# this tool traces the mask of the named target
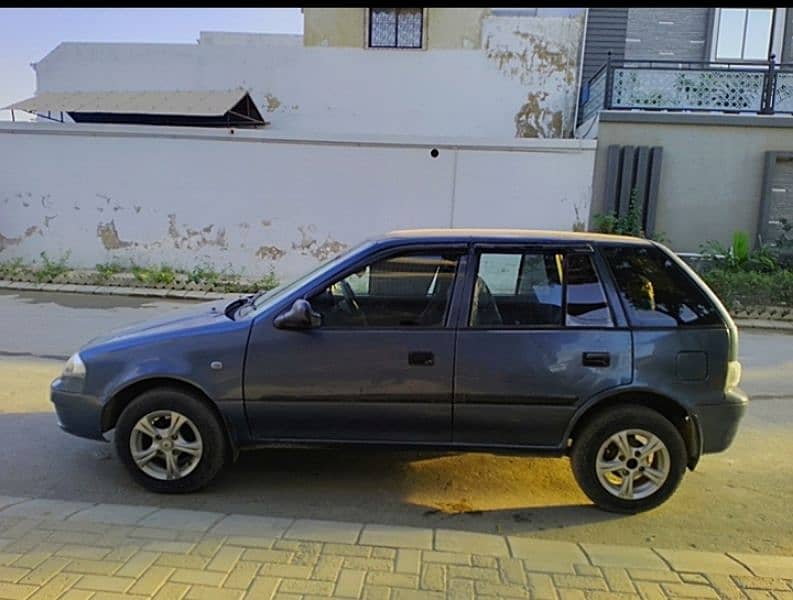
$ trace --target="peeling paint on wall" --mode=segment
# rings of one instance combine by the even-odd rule
[[[281,105],[280,100],[275,96],[269,93],[265,95],[265,97],[267,108],[266,106],[266,111],[271,113],[278,109]]]
[[[256,257],[263,259],[268,259],[273,261],[280,260],[286,253],[286,252],[274,246],[260,246],[256,252]]]
[[[195,250],[209,246],[217,247],[222,250],[228,250],[228,244],[225,228],[218,228],[216,233],[214,239],[209,238],[204,235],[210,233],[215,225],[209,225],[204,227],[199,231],[186,227],[184,236],[179,230],[176,219],[176,214],[172,213],[168,215],[168,235],[173,243],[175,248],[179,249],[183,248],[191,250]]]
[[[571,134],[579,51],[583,29],[583,17],[534,18],[490,17],[483,24],[483,48],[488,58],[505,77],[518,80],[529,89],[526,101],[519,107],[515,116],[516,137],[544,138],[549,137],[565,137]]]
[[[113,250],[132,246],[133,242],[121,241],[113,219],[109,223],[99,223],[97,226],[96,235],[101,241],[106,250]]]
[[[292,243],[292,249],[298,251],[304,255],[310,255],[319,260],[323,261],[342,252],[348,248],[348,244],[335,240],[328,236],[324,242],[320,245],[317,239],[307,233],[306,230],[312,233],[316,230],[316,226],[312,225],[300,226],[297,228],[301,235],[301,241]]]

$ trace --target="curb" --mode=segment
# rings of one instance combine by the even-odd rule
[[[174,299],[201,300],[219,300],[246,295],[241,293],[229,293],[189,290],[181,290],[143,287],[119,286],[103,286],[91,285],[20,282],[5,280],[0,280],[0,289],[11,290],[71,293],[102,295],[112,295]]]
[[[148,505],[133,505],[67,501],[38,498],[0,496],[0,519],[9,518],[27,521],[34,525],[49,521],[63,522],[85,527],[90,523],[130,528],[167,529],[209,536],[246,536],[247,541],[259,538],[331,543],[443,552],[476,550],[477,554],[494,557],[531,559],[544,563],[567,563],[571,570],[574,563],[621,568],[647,568],[676,572],[693,572],[731,574],[760,577],[793,578],[793,556],[735,552],[715,552],[551,540],[525,536],[480,533],[449,529],[413,527],[356,522],[345,522],[164,508]]]

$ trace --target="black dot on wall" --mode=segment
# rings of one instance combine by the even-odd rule
[[[431,157],[433,158],[437,158],[439,155],[439,151],[437,148],[433,148],[430,152]]]

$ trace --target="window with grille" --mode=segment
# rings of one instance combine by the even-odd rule
[[[422,48],[423,28],[423,8],[369,8],[369,47],[376,48]]]

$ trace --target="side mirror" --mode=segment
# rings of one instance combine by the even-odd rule
[[[290,309],[284,312],[275,318],[274,323],[275,327],[282,329],[307,329],[319,327],[322,323],[322,315],[314,311],[309,302],[304,299],[296,299]]]

